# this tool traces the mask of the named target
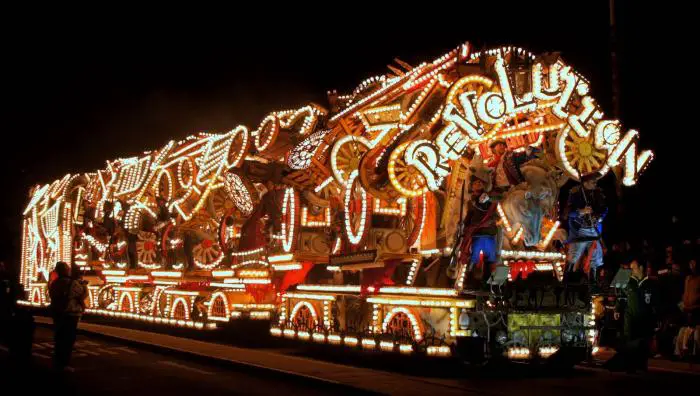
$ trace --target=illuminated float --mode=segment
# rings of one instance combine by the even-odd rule
[[[137,157],[108,161],[105,170],[68,176],[47,185],[33,187],[24,213],[21,278],[29,305],[46,306],[48,276],[56,261],[74,262],[91,274],[89,313],[197,328],[213,328],[218,323],[243,318],[271,320],[271,335],[356,349],[436,356],[502,356],[516,360],[548,359],[565,350],[590,350],[596,336],[586,302],[563,307],[553,293],[560,289],[566,257],[559,241],[567,239],[559,221],[558,194],[565,181],[617,169],[623,184],[632,186],[652,158],[652,152],[638,150],[638,132],[624,130],[618,121],[607,119],[589,94],[589,82],[554,53],[537,56],[521,48],[505,47],[476,52],[467,43],[435,60],[413,67],[402,62],[388,74],[366,79],[350,95],[329,94],[329,110],[313,104],[296,110],[272,112],[253,130],[240,126],[225,134],[198,134]],[[485,202],[492,202],[487,215],[496,217],[497,256],[490,271],[483,271],[484,251],[470,253],[461,219],[469,217],[471,180],[494,185]],[[494,142],[505,150],[495,155]]]

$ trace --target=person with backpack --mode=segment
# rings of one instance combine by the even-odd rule
[[[69,363],[77,333],[77,327],[85,307],[84,301],[87,296],[87,286],[81,279],[79,266],[74,265],[72,269],[64,262],[57,262],[56,269],[57,279],[49,285],[49,294],[51,299],[50,310],[54,324],[54,370],[63,371]]]

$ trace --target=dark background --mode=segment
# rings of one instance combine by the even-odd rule
[[[321,14],[307,3],[290,10],[262,10],[245,15],[233,10],[203,14],[187,12],[176,19],[159,12],[147,17],[135,11],[122,15],[107,9],[88,17],[76,11],[71,19],[49,13],[45,15],[6,13],[2,31],[2,135],[4,139],[0,178],[3,187],[0,209],[0,259],[18,264],[22,210],[31,184],[47,183],[66,174],[102,169],[106,160],[138,154],[199,131],[224,132],[241,123],[253,129],[269,111],[298,107],[312,100],[324,106],[326,90],[350,91],[364,78],[386,72],[394,56],[414,65],[433,59],[468,40],[478,48],[517,44],[534,52],[561,51],[566,62],[591,79],[593,94],[610,118],[613,114],[608,0],[597,0],[568,5],[564,2],[531,2],[527,4],[500,2],[483,10],[470,4],[396,8],[354,5]],[[683,21],[684,11],[669,4],[617,1],[616,12],[622,126],[640,130],[642,149],[654,149],[657,157],[640,179],[637,187],[625,188],[623,214],[614,213],[607,222],[608,239],[639,239],[698,238],[695,192],[697,164],[695,115],[689,98],[695,76],[694,47],[688,44],[693,25]],[[604,182],[608,196],[614,195],[609,175]],[[680,222],[671,224],[674,214]]]

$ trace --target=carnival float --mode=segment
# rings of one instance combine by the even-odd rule
[[[23,213],[21,282],[26,292],[25,306],[48,305],[47,285],[56,262],[76,263],[90,281],[87,313],[204,330],[235,320],[268,320],[272,336],[357,350],[434,356],[501,357],[526,361],[546,360],[566,350],[590,351],[596,339],[589,299],[568,299],[567,272],[575,273],[580,263],[567,262],[567,233],[558,201],[562,186],[615,172],[617,182],[632,186],[652,158],[652,152],[638,150],[638,131],[624,130],[618,121],[607,118],[590,95],[589,82],[555,53],[535,55],[522,48],[505,47],[476,51],[467,43],[433,61],[412,66],[398,59],[387,74],[366,79],[349,95],[328,92],[328,106],[310,104],[297,109],[271,112],[253,130],[241,125],[224,134],[199,133],[138,156],[107,161],[105,168],[88,173],[70,174],[51,183],[33,187]]]

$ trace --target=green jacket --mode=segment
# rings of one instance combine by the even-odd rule
[[[624,334],[626,338],[630,340],[652,336],[655,328],[657,311],[659,296],[658,290],[654,281],[647,278],[639,279],[631,277],[624,291],[626,299],[618,301],[617,312],[624,312]]]

